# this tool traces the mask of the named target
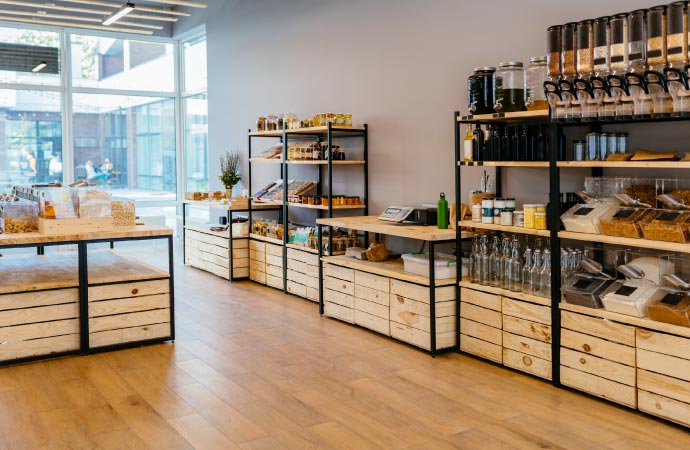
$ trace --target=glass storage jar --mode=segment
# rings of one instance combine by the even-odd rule
[[[647,29],[645,18],[646,10],[642,9],[633,11],[629,14],[628,23],[628,66],[629,72],[636,73],[640,73],[645,71],[647,66],[646,60],[647,42]]]
[[[647,11],[647,64],[650,70],[663,71],[667,64],[667,51],[666,36],[667,32],[666,11],[666,6],[662,5],[651,8]]]
[[[611,17],[610,24],[610,65],[611,73],[619,75],[626,72],[628,67],[627,25],[628,19],[627,14],[617,14]]]
[[[578,77],[588,79],[593,74],[593,53],[594,49],[593,34],[593,20],[588,20],[579,21],[577,28],[577,44],[576,67]]]
[[[525,105],[527,110],[547,110],[549,107],[544,91],[543,87],[547,77],[547,58],[543,56],[538,57],[531,57],[529,66],[525,72],[525,88],[526,98]]]
[[[547,54],[548,76],[551,81],[555,81],[559,79],[561,75],[561,52],[562,26],[558,25],[559,26],[552,26],[547,29]]]
[[[688,61],[688,33],[687,10],[687,1],[676,1],[667,6],[667,35],[666,42],[667,58],[669,67],[682,69]]]
[[[576,77],[576,66],[575,47],[577,23],[572,22],[563,25],[562,31],[561,48],[561,73],[563,77],[568,78]]]
[[[593,44],[594,48],[593,53],[593,68],[595,76],[604,77],[609,74],[610,70],[609,45],[610,47],[609,30],[609,17],[607,16],[595,19],[593,25]]]
[[[523,62],[502,62],[494,75],[494,93],[495,103],[494,108],[498,113],[515,112],[524,110],[525,97],[524,86],[524,77]]]
[[[494,82],[493,78],[496,68],[487,66],[488,67],[478,67],[474,68],[474,73],[468,79],[468,109],[469,113],[474,115],[485,114],[490,114],[494,112]]]

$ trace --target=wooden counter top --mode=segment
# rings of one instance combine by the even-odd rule
[[[356,217],[330,218],[316,219],[317,224],[328,226],[351,229],[400,237],[428,241],[449,241],[456,239],[456,231],[452,229],[439,229],[435,226],[425,226],[405,224],[397,224],[390,222],[379,220],[377,216],[360,216]]]
[[[171,229],[152,225],[138,225],[134,227],[125,227],[112,231],[105,231],[86,233],[47,235],[41,234],[37,232],[28,233],[6,234],[0,234],[0,246],[43,244],[65,242],[100,240],[133,238],[146,237],[158,237],[171,236],[173,232]]]
[[[248,211],[248,207],[234,207],[229,204],[222,201],[200,200],[188,200],[186,199],[181,202],[184,204],[211,208],[229,211]],[[276,206],[281,206],[282,203],[277,204],[259,203],[254,201],[252,205],[252,210],[265,210],[276,209]]]

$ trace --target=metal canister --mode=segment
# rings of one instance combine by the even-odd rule
[[[574,140],[573,143],[573,160],[577,161],[581,161],[585,160],[585,140]]]
[[[617,134],[615,133],[610,133],[608,134],[607,145],[607,156],[617,153],[618,141]]]
[[[605,160],[608,153],[608,138],[609,134],[607,133],[601,133],[599,136],[599,140],[598,157],[594,159]]]
[[[626,133],[618,133],[617,135],[616,133],[617,145],[617,149],[618,153],[627,153],[628,151],[628,134]]]
[[[586,138],[586,160],[590,161],[597,160],[599,155],[599,140],[600,136],[599,133],[591,132],[592,133],[587,133]]]

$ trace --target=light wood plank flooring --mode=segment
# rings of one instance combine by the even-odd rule
[[[177,342],[105,354],[56,360],[0,369],[0,449],[242,449],[246,450],[321,449],[610,449],[689,449],[690,432],[574,392],[552,388],[549,384],[463,355],[448,355],[433,359],[421,352],[360,329],[318,316],[315,304],[248,282],[231,284],[196,269],[177,267]]]

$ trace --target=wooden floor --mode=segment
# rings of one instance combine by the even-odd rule
[[[453,354],[434,359],[419,351],[346,324],[319,317],[315,304],[246,282],[231,284],[191,268],[177,267],[177,342],[87,357],[78,357],[0,369],[0,449],[267,449],[557,449],[689,449],[690,432],[577,393],[556,389],[547,383],[475,359]]]

